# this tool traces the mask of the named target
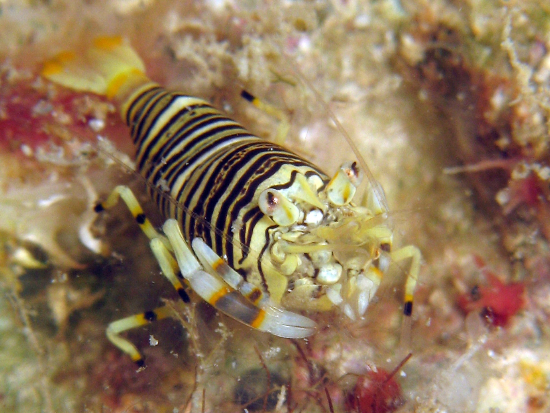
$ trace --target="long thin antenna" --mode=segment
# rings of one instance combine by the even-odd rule
[[[338,131],[344,138],[351,148],[367,178],[373,187],[372,190],[376,193],[379,203],[384,206],[385,210],[389,211],[386,199],[371,171],[363,157],[359,149],[345,129],[339,121],[334,113],[325,101],[323,97],[308,78],[297,68],[291,57],[281,49],[281,53],[286,59],[286,63],[291,66],[295,74],[311,91],[314,95],[316,99],[324,108],[328,116],[334,123]]]

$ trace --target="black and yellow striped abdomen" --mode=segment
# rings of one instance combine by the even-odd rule
[[[185,237],[188,242],[199,236],[219,255],[226,258],[230,266],[247,276],[247,271],[256,267],[263,280],[261,259],[271,241],[270,232],[278,226],[262,213],[258,206],[258,196],[265,188],[282,189],[292,186],[298,172],[308,177],[315,175],[327,183],[329,178],[315,166],[297,155],[277,145],[252,135],[241,126],[201,99],[167,91],[152,82],[136,89],[122,106],[122,114],[130,128],[137,150],[136,160],[138,169],[151,185],[150,192],[165,218],[176,218],[180,222]],[[257,252],[248,259],[251,249]]]

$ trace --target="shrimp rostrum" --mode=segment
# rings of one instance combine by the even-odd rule
[[[64,53],[44,64],[43,77],[69,88],[105,95],[118,106],[121,117],[129,127],[136,150],[136,165],[141,175],[147,180],[150,194],[165,220],[161,233],[153,227],[129,188],[119,185],[104,202],[96,204],[96,212],[113,207],[121,197],[149,239],[152,250],[163,272],[185,301],[189,300],[186,290],[187,286],[218,310],[253,328],[286,338],[303,338],[315,333],[316,323],[298,312],[328,311],[338,306],[351,320],[363,316],[391,262],[412,259],[405,287],[404,315],[411,316],[414,288],[419,270],[420,252],[412,246],[392,251],[392,231],[388,224],[385,202],[375,184],[369,183],[364,203],[353,202],[364,173],[356,162],[344,163],[332,177],[313,164],[283,147],[255,136],[202,99],[166,90],[148,78],[142,61],[126,41],[117,37],[98,38],[84,55]],[[106,329],[109,339],[139,364],[143,363],[141,355],[132,343],[120,336],[123,331],[170,315],[165,306],[116,321]],[[243,93],[244,98],[255,100],[249,93]]]

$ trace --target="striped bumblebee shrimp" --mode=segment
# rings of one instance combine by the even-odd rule
[[[67,88],[104,95],[116,105],[122,118],[129,127],[136,151],[136,168],[148,184],[150,195],[165,220],[160,233],[150,222],[131,190],[125,186],[117,186],[105,201],[97,203],[94,210],[99,213],[114,206],[121,197],[150,242],[151,249],[162,271],[186,303],[192,291],[218,310],[251,328],[284,338],[305,338],[316,333],[315,313],[337,309],[353,320],[363,316],[391,263],[411,259],[411,265],[406,278],[403,312],[406,319],[412,315],[413,294],[419,271],[420,253],[415,246],[392,249],[393,235],[384,193],[350,139],[357,161],[344,162],[337,171],[330,173],[279,145],[253,135],[205,100],[177,92],[168,91],[148,77],[142,60],[124,39],[117,37],[97,38],[84,54],[63,53],[46,63],[43,70],[44,77]],[[122,332],[171,315],[166,306],[111,322],[107,329],[108,339],[140,366],[144,365],[143,356],[133,343],[121,336]],[[270,108],[246,91],[241,95],[257,106]]]

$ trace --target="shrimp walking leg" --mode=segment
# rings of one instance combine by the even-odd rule
[[[156,309],[127,317],[110,323],[106,331],[106,335],[111,342],[122,351],[130,356],[132,360],[140,367],[144,367],[144,359],[134,344],[133,344],[128,340],[120,336],[122,332],[145,325],[154,321],[169,317],[170,315],[170,309],[164,306]]]
[[[106,335],[110,341],[122,351],[129,355],[134,362],[140,367],[144,366],[143,357],[134,345],[128,340],[118,335],[123,332],[146,324],[170,316],[170,310],[166,307],[160,307],[156,309],[124,318],[110,323],[106,331]],[[126,186],[122,185],[116,187],[111,193],[105,202],[96,204],[94,210],[99,213],[104,210],[109,209],[116,205],[120,198],[124,201],[136,221],[140,226],[142,230],[151,240],[151,247],[154,252],[159,249],[157,245],[162,245],[165,250],[171,246],[168,240],[155,229],[147,217],[132,191]],[[172,284],[178,293],[181,299],[186,303],[190,301],[189,297],[182,284],[182,278],[176,261],[170,254],[166,254],[161,257],[156,256],[163,272]]]
[[[269,303],[266,297],[261,301],[262,293],[253,289],[232,269],[218,256],[199,239],[194,240],[195,250],[210,271],[206,272],[184,239],[178,223],[175,219],[168,219],[163,226],[164,235],[160,234],[152,225],[144,213],[135,196],[127,186],[117,186],[105,202],[96,204],[95,211],[100,212],[114,206],[121,197],[145,234],[151,239],[150,243],[151,249],[158,262],[164,276],[168,279],[185,302],[190,301],[182,283],[188,284],[203,299],[220,311],[249,326],[278,336],[290,338],[301,338],[311,335],[315,330],[315,323],[306,317],[281,309]],[[127,340],[119,336],[119,333],[159,318],[146,319],[143,315],[151,311],[112,322],[107,331],[107,336],[116,346],[129,355],[137,363],[143,366],[143,359],[134,345]],[[156,309],[162,317],[166,317],[166,310]]]
[[[241,97],[243,98],[262,111],[266,113],[279,121],[279,122],[275,136],[275,144],[283,145],[288,135],[290,128],[290,123],[288,118],[285,112],[274,106],[266,102],[261,100],[245,90],[241,90]]]
[[[419,249],[413,245],[409,245],[394,251],[390,254],[392,259],[397,262],[411,258],[411,263],[410,268],[407,274],[405,290],[404,316],[411,316],[413,305],[413,298],[414,292],[418,278],[420,267],[421,254]]]
[[[109,209],[115,206],[120,198],[124,201],[136,221],[142,230],[149,239],[157,238],[162,240],[162,241],[169,249],[169,244],[165,238],[154,228],[150,221],[146,216],[140,204],[130,188],[125,185],[120,185],[115,188],[104,202],[96,204],[94,208],[95,212],[99,213],[104,210]]]
[[[123,200],[146,236],[151,240],[151,247],[154,253],[156,243],[160,243],[171,252],[171,246],[168,240],[155,229],[145,214],[137,199],[129,187],[121,185],[114,189],[105,202],[96,204],[95,211],[100,212],[106,209],[112,208],[117,203],[119,198]],[[172,284],[178,293],[181,299],[185,302],[189,302],[189,298],[182,284],[183,279],[178,269],[177,261],[169,254],[162,257],[164,258],[159,263],[163,272]]]
[[[413,304],[414,292],[417,282],[420,269],[421,253],[419,249],[412,245],[408,245],[390,253],[390,257],[396,262],[408,259],[411,259],[410,269],[407,273],[405,288],[404,304],[403,309],[404,319],[401,331],[401,336],[400,340],[402,348],[406,351],[410,351],[412,321],[411,317],[413,309]]]

